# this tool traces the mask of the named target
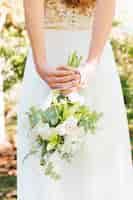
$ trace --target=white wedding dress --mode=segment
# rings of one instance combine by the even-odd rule
[[[83,148],[79,155],[75,159],[71,165],[66,165],[60,162],[60,166],[63,176],[61,180],[57,182],[55,182],[46,177],[40,167],[39,161],[36,155],[31,156],[23,163],[22,161],[25,155],[30,150],[30,139],[27,135],[29,130],[28,127],[27,118],[25,114],[30,106],[44,104],[47,97],[50,92],[50,89],[46,83],[41,80],[35,69],[31,47],[30,46],[21,90],[21,97],[19,102],[18,113],[17,140],[17,169],[18,175],[17,188],[18,200],[100,200],[131,200],[133,197],[132,191],[133,183],[133,171],[131,157],[131,147],[129,138],[128,125],[120,82],[112,49],[109,39],[105,45],[99,65],[97,67],[96,78],[86,88],[81,91],[85,98],[87,103],[94,109],[103,113],[103,115],[100,126],[95,135],[89,135]],[[84,56],[84,60],[87,56],[91,39],[91,22],[88,29],[87,19],[83,18],[81,21],[85,19],[84,28],[82,23],[81,30],[75,30],[73,25],[66,18],[64,22],[68,25],[68,29],[62,24],[62,28],[57,29],[45,27],[45,43],[48,62],[50,67],[56,66],[60,64],[66,64],[68,57],[72,51],[76,50],[78,54]],[[74,26],[80,28],[80,24]],[[48,26],[48,21],[45,22]]]

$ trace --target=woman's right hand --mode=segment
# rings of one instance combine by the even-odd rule
[[[79,80],[79,76],[74,70],[69,67],[63,66],[52,67],[52,68],[46,65],[44,68],[37,66],[36,69],[42,79],[47,82],[47,83],[51,89],[57,89],[61,91],[71,90],[72,91],[78,86]]]

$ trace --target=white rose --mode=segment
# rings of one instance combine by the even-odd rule
[[[73,93],[68,94],[68,97],[71,102],[79,102],[81,106],[82,105],[84,104],[84,97],[80,95],[76,92],[71,92]]]
[[[59,135],[63,135],[62,136],[71,134],[72,133],[73,135],[74,130],[77,126],[77,119],[73,118],[75,117],[71,117],[69,118],[61,124],[59,124],[56,128],[57,132],[59,132]]]
[[[48,123],[45,123],[45,124],[41,122],[39,122],[32,130],[32,134],[34,134],[36,136],[40,135],[42,138],[46,139],[50,136],[51,132],[51,130]]]
[[[67,134],[64,122],[63,124],[58,125],[56,128],[56,129],[60,136],[65,136]]]
[[[66,128],[66,129],[70,130],[76,127],[77,127],[77,119],[72,116],[71,117],[67,119],[64,123],[64,124]]]

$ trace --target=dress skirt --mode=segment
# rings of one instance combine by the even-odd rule
[[[47,84],[39,76],[36,71],[31,46],[29,49],[24,75],[21,87],[21,93],[17,113],[18,117],[17,132],[17,171],[18,175],[17,186],[17,190],[18,200],[133,200],[133,195],[131,192],[133,185],[133,171],[131,157],[131,148],[126,113],[120,81],[111,45],[109,40],[107,40],[102,53],[101,59],[98,65],[95,80],[91,81],[87,88],[82,89],[81,93],[90,107],[95,110],[103,113],[99,128],[94,135],[88,135],[83,149],[77,156],[71,165],[60,163],[60,168],[63,174],[62,179],[56,182],[45,176],[43,170],[41,170],[39,160],[36,155],[30,156],[23,164],[23,159],[25,155],[29,151],[31,143],[28,134],[29,129],[26,114],[25,114],[32,105],[40,105],[44,103],[51,90]],[[91,38],[91,31],[85,31],[54,30],[46,29],[45,32],[45,41],[46,53],[49,67],[55,67],[62,64],[66,64],[69,55],[76,50],[78,54],[83,56],[83,59],[86,59],[88,55]]]

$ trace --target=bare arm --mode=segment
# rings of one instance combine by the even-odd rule
[[[94,16],[93,28],[92,33],[92,37],[89,54],[87,60],[90,61],[95,60],[99,60],[102,53],[102,51],[107,40],[112,26],[112,22],[115,11],[115,0],[97,0],[95,13]]]
[[[53,89],[66,89],[74,87],[77,83],[77,79],[80,77],[71,70],[61,66],[57,66],[56,68],[52,68],[48,66],[47,65],[47,61],[45,47],[45,41],[44,16],[44,1],[46,0],[24,0],[25,20],[28,33],[32,48],[36,70],[42,79],[47,82],[49,86]],[[74,80],[74,82],[70,81]]]
[[[44,0],[24,0],[25,19],[26,25],[26,26],[31,44],[34,56],[34,60],[37,67],[39,66],[40,67],[45,65],[46,63],[45,45],[44,36],[43,20],[44,18]]]
[[[115,0],[96,0],[96,9],[94,14],[94,18],[92,30],[92,35],[89,52],[88,59],[87,57],[85,64],[86,62],[84,69],[82,66],[78,68],[78,69],[80,73],[80,82],[81,87],[85,87],[88,86],[89,82],[93,80],[95,77],[95,76],[97,69],[97,63],[99,63],[103,49],[108,38],[110,31],[112,27],[112,21],[115,11]]]

